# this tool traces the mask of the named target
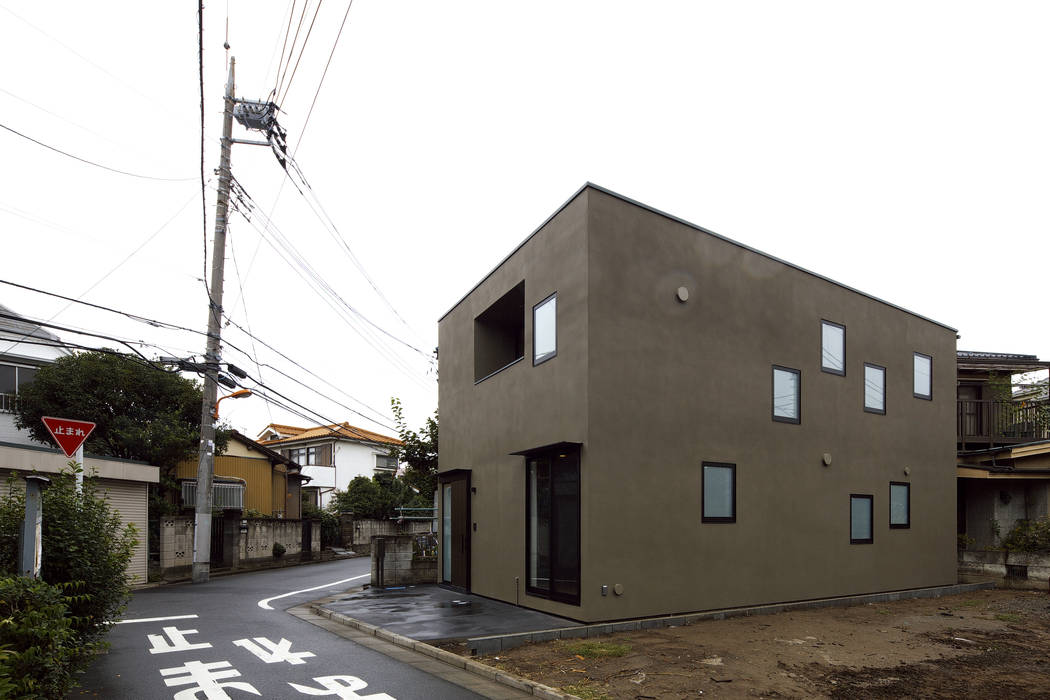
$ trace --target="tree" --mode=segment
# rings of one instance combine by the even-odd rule
[[[365,476],[355,477],[349,484],[346,491],[337,491],[333,498],[332,509],[341,512],[351,511],[355,518],[376,519],[390,519],[397,516],[397,507],[413,504],[414,493],[404,481],[388,474],[379,474],[370,479]]]
[[[419,432],[409,429],[404,419],[401,401],[396,397],[391,399],[392,411],[394,415],[398,433],[403,445],[393,450],[392,454],[407,465],[403,478],[405,483],[418,491],[417,502],[425,506],[430,506],[437,485],[439,426],[437,410],[428,418]]]
[[[162,489],[174,489],[173,470],[178,462],[196,455],[199,448],[202,392],[197,383],[176,373],[162,370],[135,357],[111,351],[77,353],[41,367],[32,382],[19,390],[19,403],[16,426],[27,431],[33,439],[43,443],[56,444],[41,420],[44,415],[95,421],[96,427],[84,445],[85,451],[100,455],[145,461],[161,468]],[[218,430],[216,437],[216,452],[221,455],[228,441],[228,430]],[[163,495],[150,506],[162,505],[166,500]]]
[[[85,352],[58,359],[52,364],[41,367],[30,384],[20,389],[17,427],[28,430],[34,441],[55,444],[41,420],[42,416],[57,416],[93,421],[97,426],[85,444],[85,451],[120,458],[142,460],[161,467],[173,466],[181,460],[197,453],[200,437],[201,390],[197,383],[174,372],[163,371],[135,357],[112,352]]]

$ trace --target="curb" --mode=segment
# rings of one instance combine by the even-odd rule
[[[837,607],[849,607],[878,602],[937,597],[994,588],[994,582],[980,582],[793,602],[603,623],[522,633],[469,638],[468,643],[473,654],[487,655],[520,646],[526,643],[564,639],[593,637],[624,631],[682,626],[705,620],[719,620],[736,617],[774,614],[791,610]],[[579,700],[578,697],[528,679],[516,676],[465,657],[364,622],[324,607],[331,597],[310,603],[306,606],[317,615],[406,649],[412,650],[485,679],[550,700]]]
[[[488,655],[511,649],[531,642],[543,642],[558,639],[588,638],[620,632],[688,625],[705,620],[719,620],[737,617],[775,614],[792,610],[846,607],[901,600],[940,597],[985,589],[995,588],[994,582],[976,582],[889,592],[848,596],[717,610],[712,611],[599,623],[538,631],[468,638],[467,643],[472,653],[478,655]]]
[[[344,614],[333,611],[318,603],[310,603],[307,607],[316,614],[337,623],[352,627],[363,633],[403,648],[417,652],[454,667],[462,669],[486,680],[491,681],[549,700],[580,700],[576,696],[565,693],[555,688],[511,674],[473,660],[431,645],[352,618]]]

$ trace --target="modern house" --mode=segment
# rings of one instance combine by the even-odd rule
[[[259,435],[258,440],[260,444],[281,454],[301,465],[302,473],[311,479],[309,486],[303,488],[305,501],[319,507],[327,506],[336,490],[345,490],[352,479],[358,476],[372,477],[380,473],[396,474],[398,466],[396,458],[390,455],[391,448],[403,445],[399,439],[343,423],[307,428],[270,423]]]
[[[71,353],[63,347],[59,337],[0,305],[0,495],[6,494],[9,487],[24,488],[24,476],[37,472],[45,475],[62,471],[69,461],[59,449],[33,441],[27,431],[18,430],[15,426],[19,390],[33,380],[37,369]],[[89,454],[84,457],[84,471],[99,478],[100,490],[124,523],[133,523],[140,533],[147,532],[148,485],[159,483],[159,468],[144,463]],[[147,581],[147,544],[145,536],[141,536],[129,566],[129,571],[139,584]],[[70,418],[90,420],[90,416],[63,416]],[[7,477],[13,473],[16,477],[9,482]]]
[[[213,484],[214,492],[213,502],[216,508],[235,511],[253,510],[267,516],[295,519],[301,517],[301,484],[310,481],[310,477],[303,475],[299,466],[295,461],[233,430],[225,453],[215,457]],[[178,463],[175,476],[180,485],[180,497],[183,505],[191,509],[195,507],[198,461],[193,459]]]
[[[441,580],[452,587],[583,621],[599,621],[951,584],[956,582],[954,482],[955,330],[592,184],[586,184],[439,320],[441,441],[439,480]]]
[[[969,539],[968,549],[993,550],[1019,521],[1050,517],[1050,403],[1047,396],[1046,378],[1036,376],[1050,370],[1050,362],[1041,361],[1034,355],[985,352],[959,351],[957,355],[958,378],[957,417],[958,533]],[[1021,380],[1027,376],[1035,379],[1026,383]]]

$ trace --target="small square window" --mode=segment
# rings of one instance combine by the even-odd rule
[[[910,528],[910,484],[903,482],[890,482],[890,496],[889,501],[890,505],[889,518],[889,522],[890,528]]]
[[[703,462],[702,467],[702,523],[731,523],[736,522],[735,502],[735,489],[736,485],[735,472],[736,466],[732,464]]]
[[[873,413],[886,414],[886,368],[865,362],[864,367],[864,411]]]
[[[801,374],[799,370],[774,365],[772,379],[772,416],[774,421],[800,424],[800,381]]]
[[[928,400],[932,400],[932,357],[921,353],[916,352],[914,355],[914,366],[913,393],[914,397]]]
[[[537,365],[555,356],[557,352],[556,313],[556,293],[548,297],[533,308],[533,364]]]
[[[873,544],[873,495],[850,494],[850,544]]]
[[[828,321],[822,319],[821,326],[822,346],[821,353],[821,369],[825,372],[845,376],[845,326]]]

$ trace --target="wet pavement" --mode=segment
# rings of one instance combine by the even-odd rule
[[[322,607],[358,620],[416,640],[429,641],[526,632],[577,626],[582,624],[571,620],[469,594],[452,591],[433,584],[386,589],[369,588],[323,602]]]

